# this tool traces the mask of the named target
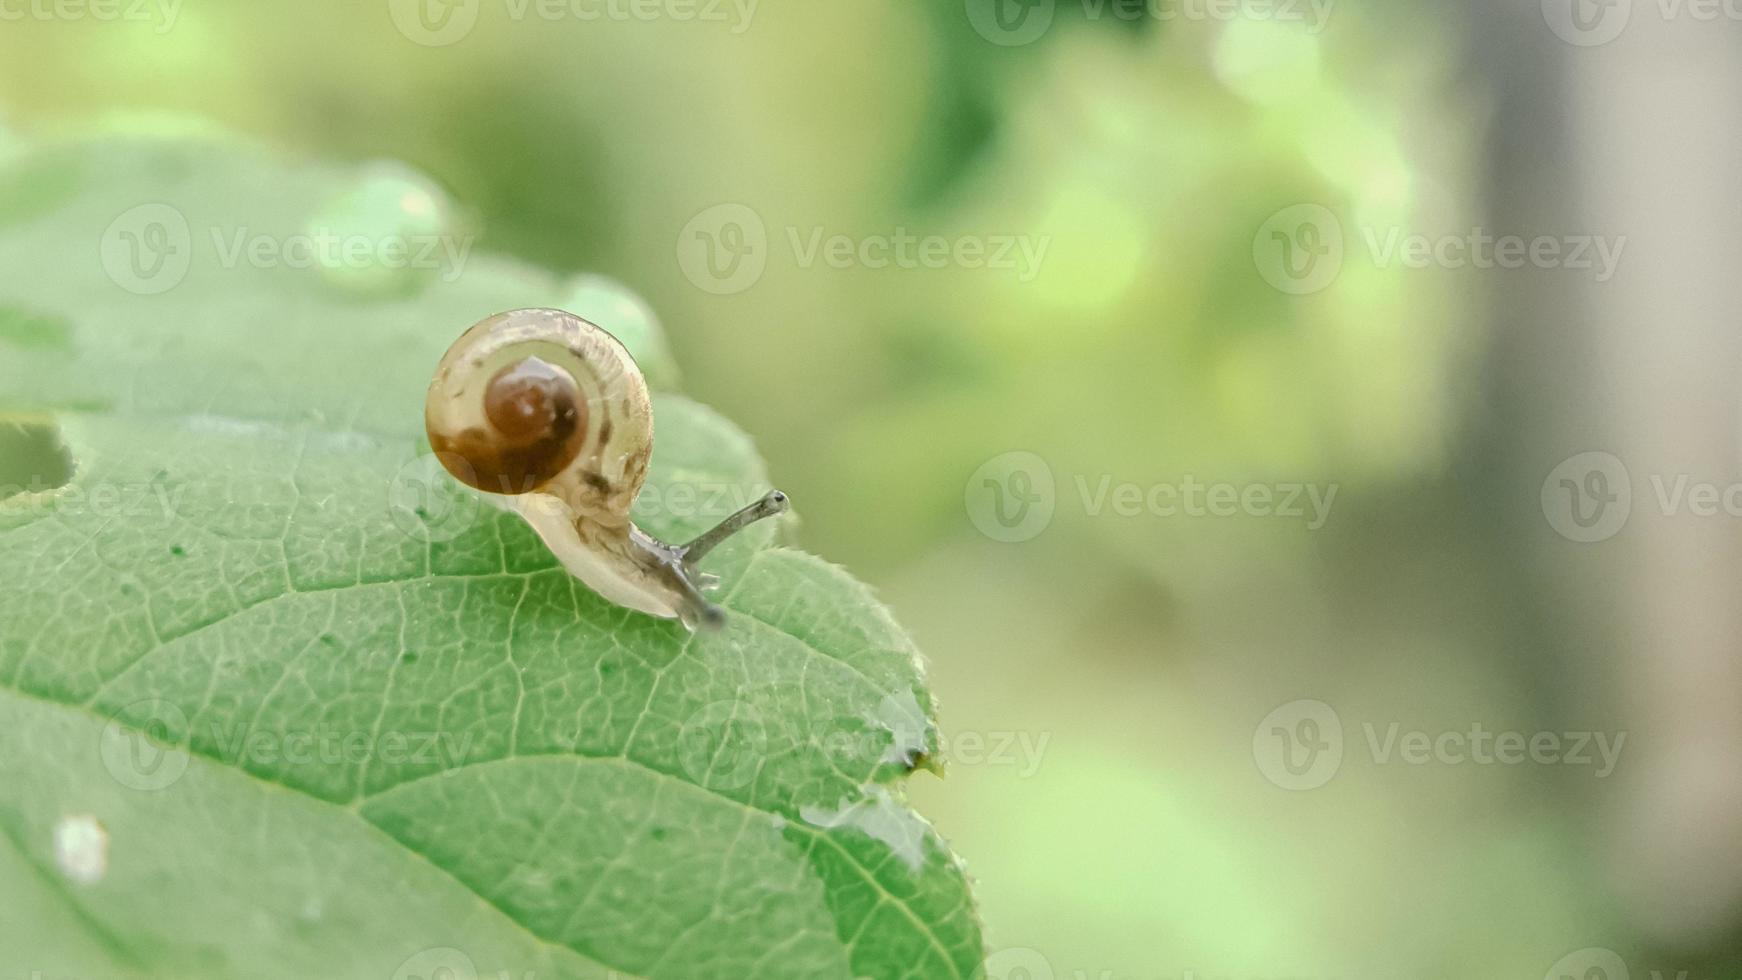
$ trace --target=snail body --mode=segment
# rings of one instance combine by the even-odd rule
[[[569,572],[608,601],[654,616],[680,619],[690,628],[721,625],[724,613],[701,595],[714,581],[693,567],[713,547],[743,527],[788,509],[785,495],[774,491],[686,545],[669,545],[636,528],[629,513],[646,476],[653,443],[652,409],[646,382],[628,351],[609,332],[572,314],[553,309],[521,309],[489,316],[463,333],[439,363],[426,400],[425,421],[431,447],[451,475],[523,517]]]

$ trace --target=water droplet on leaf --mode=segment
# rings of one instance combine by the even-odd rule
[[[367,298],[401,297],[417,293],[438,279],[450,281],[458,277],[470,252],[471,239],[460,231],[452,202],[435,182],[401,163],[378,162],[368,165],[353,185],[338,194],[310,218],[305,229],[314,246],[315,260],[325,282],[344,293]]]
[[[653,310],[639,295],[622,283],[606,276],[587,274],[571,279],[558,306],[605,329],[619,340],[634,358],[653,388],[674,389],[678,382],[678,371],[661,324]]]

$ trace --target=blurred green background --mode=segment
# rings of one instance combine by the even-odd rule
[[[1541,977],[1572,951],[1599,945],[1660,969],[1726,964],[1726,920],[1691,937],[1643,926],[1655,907],[1623,886],[1602,814],[1627,784],[1584,767],[1379,764],[1361,729],[1630,732],[1629,752],[1651,734],[1623,709],[1598,640],[1543,604],[1594,605],[1543,584],[1565,553],[1536,508],[1537,485],[1556,458],[1519,448],[1504,413],[1530,406],[1532,364],[1499,373],[1493,335],[1508,281],[1476,271],[1372,261],[1367,229],[1444,232],[1505,223],[1493,148],[1504,78],[1471,65],[1485,35],[1467,10],[1409,0],[1350,0],[1284,17],[1267,4],[1139,9],[1098,2],[646,4],[576,4],[155,0],[115,19],[18,16],[0,25],[0,118],[20,134],[48,136],[125,114],[135,126],[220,125],[304,157],[404,160],[444,186],[478,229],[478,249],[618,279],[647,300],[665,326],[687,389],[749,430],[803,517],[801,543],[873,583],[928,652],[951,749],[946,779],[917,776],[911,792],[975,874],[990,947],[1037,977]],[[1210,484],[1336,487],[1323,527],[1278,516],[1127,515],[1092,505],[1098,485],[1175,486],[1188,477]],[[1333,704],[1345,728],[1346,758],[1332,781],[1306,792],[1281,787],[1253,742],[1272,710],[1303,698]],[[1306,203],[1341,218],[1346,256],[1333,282],[1308,292],[1274,287],[1264,269],[1272,215]],[[908,235],[1011,245],[1014,267],[957,258],[910,267],[806,256],[810,243],[841,234],[856,243]],[[1036,456],[1053,479],[1051,523],[1018,541],[1001,540],[984,478],[1004,479],[1010,451]],[[748,230],[752,272],[711,279],[696,258],[728,260]]]

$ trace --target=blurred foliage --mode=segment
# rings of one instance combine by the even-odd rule
[[[665,325],[689,390],[745,425],[805,515],[804,542],[877,582],[932,655],[947,730],[1045,732],[1051,747],[1034,773],[971,765],[917,794],[974,869],[992,942],[1042,948],[1057,969],[1130,975],[1539,975],[1602,915],[1572,827],[1550,801],[1493,772],[1410,773],[1409,790],[1357,771],[1308,799],[1283,795],[1252,773],[1250,726],[1276,703],[1311,693],[1367,713],[1523,723],[1540,715],[1507,666],[1504,603],[1471,576],[1475,545],[1437,487],[1476,389],[1469,376],[1480,296],[1448,271],[1381,268],[1367,258],[1361,228],[1468,229],[1474,220],[1483,93],[1452,84],[1462,53],[1450,13],[1422,3],[1338,3],[1322,33],[1265,20],[1122,20],[1067,2],[1035,43],[1005,48],[976,33],[960,4],[821,4],[766,0],[741,32],[721,23],[515,20],[502,3],[482,2],[477,26],[454,45],[423,47],[396,31],[388,4],[189,4],[170,31],[132,24],[23,24],[0,36],[0,96],[17,127],[47,132],[120,110],[192,113],[309,153],[409,161],[475,212],[481,250],[514,254],[557,271],[606,274],[642,293]],[[1318,536],[1279,521],[1119,519],[1085,514],[1074,478],[1153,484],[1188,474],[1205,480],[1337,482],[1343,519]],[[1019,235],[1048,249],[1031,281],[1000,270],[805,267],[790,241],[825,234]],[[985,459],[1011,449],[1038,453],[1059,477],[1059,514],[1045,535],[1017,547],[984,540],[963,514],[963,484]],[[1271,214],[1308,202],[1342,217],[1350,256],[1332,287],[1304,297],[1273,290],[1254,269],[1253,239]],[[768,226],[768,269],[747,291],[716,296],[687,281],[677,261],[678,235],[694,215],[723,202],[750,206]]]
[[[900,561],[960,521],[956,487],[984,458],[1016,446],[1040,453],[1060,472],[1097,472],[1131,461],[1118,477],[1143,482],[1190,471],[1230,478],[1389,479],[1435,463],[1444,445],[1446,375],[1469,340],[1455,299],[1429,275],[1351,262],[1334,290],[1300,300],[1271,289],[1252,273],[1252,237],[1271,212],[1307,200],[1382,227],[1425,211],[1452,218],[1467,200],[1468,141],[1447,136],[1461,108],[1434,105],[1446,51],[1389,49],[1361,30],[1360,11],[1341,11],[1335,36],[1270,21],[1081,22],[1062,15],[1036,44],[1001,49],[977,35],[956,6],[831,9],[768,2],[740,35],[721,24],[513,20],[510,6],[482,4],[477,26],[453,46],[426,48],[396,34],[386,5],[314,18],[301,6],[188,7],[162,35],[146,24],[56,24],[5,53],[18,118],[79,116],[123,106],[192,110],[299,147],[407,160],[434,174],[480,216],[483,249],[519,254],[557,270],[610,273],[642,291],[670,324],[698,394],[722,402],[755,391],[744,414],[799,493],[817,487],[810,518],[827,541],[868,511],[880,514],[878,533],[846,542],[878,562]],[[800,267],[788,244],[817,227],[831,234],[1020,235],[1047,247],[1032,283],[1000,270]],[[749,204],[769,226],[770,268],[747,293],[716,298],[691,287],[673,261],[678,231],[696,211],[726,201]],[[37,90],[26,79],[48,75],[62,82]]]

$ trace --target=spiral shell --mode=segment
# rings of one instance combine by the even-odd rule
[[[610,526],[627,525],[630,507],[644,480],[652,446],[652,414],[646,383],[631,356],[609,333],[575,315],[552,309],[523,309],[490,316],[465,332],[441,360],[426,400],[425,419],[431,446],[451,474],[473,488],[508,497],[540,492],[563,501],[577,514]]]
[[[523,517],[567,571],[608,601],[655,616],[680,619],[691,629],[720,627],[726,613],[705,599],[703,593],[719,580],[695,567],[717,544],[751,524],[784,513],[790,505],[784,493],[772,491],[690,542],[671,546],[635,527],[629,513],[646,477],[653,437],[651,404],[643,375],[624,347],[605,330],[570,313],[549,309],[524,309],[493,315],[467,330],[440,361],[427,396],[424,416],[431,446],[450,474]]]

